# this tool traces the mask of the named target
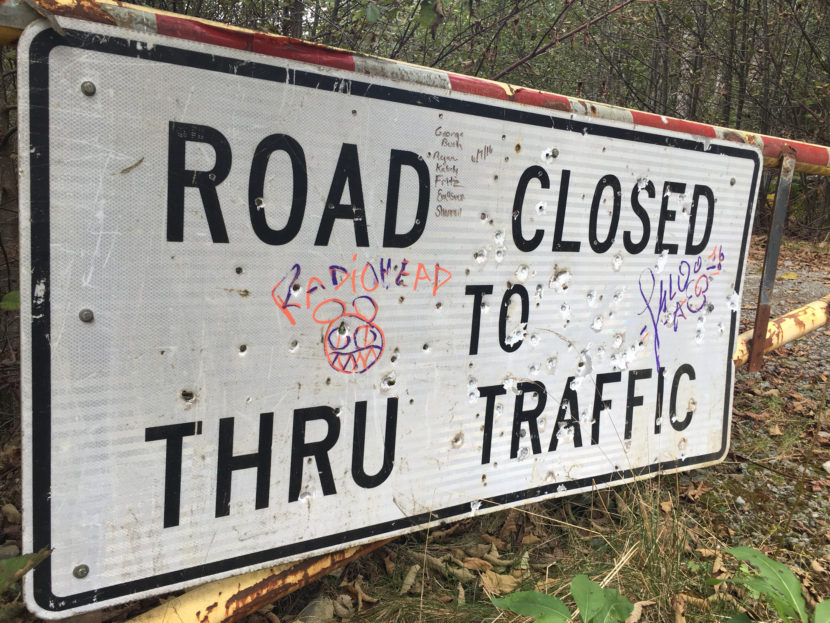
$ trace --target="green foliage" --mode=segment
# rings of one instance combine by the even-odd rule
[[[584,623],[613,623],[625,621],[633,610],[633,604],[615,589],[604,588],[591,580],[583,573],[573,578],[571,585],[571,592]],[[570,620],[571,614],[566,605],[556,597],[533,591],[520,591],[501,598],[491,598],[492,602],[498,607],[510,610],[520,615],[533,617],[536,623],[564,623]]]
[[[571,614],[566,605],[556,597],[535,591],[521,591],[510,594],[503,598],[490,597],[492,601],[497,607],[510,610],[520,615],[534,617],[536,623],[566,623],[570,618]]]
[[[754,569],[730,579],[723,581],[739,584],[768,599],[784,621],[798,621],[804,623],[808,621],[805,602],[801,592],[801,586],[797,578],[786,566],[771,559],[757,550],[743,546],[724,550],[735,557],[752,565]]]
[[[828,599],[823,601],[817,605],[814,614],[814,623],[830,623],[830,599]]]
[[[50,555],[51,550],[44,549],[39,552],[7,559],[0,560],[0,593],[2,593],[16,582],[26,573],[38,565]]]
[[[365,13],[366,18],[368,22],[374,24],[380,19],[381,15],[380,10],[377,4],[373,2],[369,2],[366,8]]]
[[[617,589],[604,588],[591,580],[583,573],[573,578],[571,585],[572,595],[580,611],[581,617],[585,623],[609,623],[617,621],[625,621],[633,610],[633,604],[627,599],[618,593]]]
[[[13,290],[4,295],[0,301],[0,309],[10,311],[18,310],[20,307],[20,294],[19,290]]]

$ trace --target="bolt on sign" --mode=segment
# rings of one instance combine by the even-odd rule
[[[62,20],[64,35],[37,23],[20,42],[21,223],[23,304],[26,548],[55,550],[28,582],[28,602],[40,615],[54,618],[509,506],[715,463],[727,453],[736,337],[744,264],[762,162],[757,148],[602,120],[452,90],[445,73],[357,58],[354,70],[72,20]]]

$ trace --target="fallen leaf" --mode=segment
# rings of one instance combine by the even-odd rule
[[[465,595],[465,591],[463,585],[459,582],[457,587],[458,595],[458,604],[461,605],[465,605],[466,601]]]
[[[438,601],[442,603],[448,603],[452,601],[453,601],[454,597],[449,595],[445,595],[438,598]]]
[[[481,539],[487,543],[494,546],[499,550],[503,550],[507,548],[506,542],[499,538],[485,533],[480,535]]]
[[[817,573],[826,573],[827,571],[825,567],[820,563],[816,560],[812,560],[814,561],[811,561],[811,569]]]
[[[660,507],[663,512],[669,514],[672,508],[672,503],[671,499],[659,503]]]
[[[712,572],[713,576],[718,577],[724,574],[726,570],[723,564],[722,556],[720,552],[718,552],[713,563]]]
[[[686,623],[685,613],[686,607],[686,603],[684,595],[678,594],[672,598],[671,603],[672,609],[674,613],[674,619],[675,623]]]
[[[701,480],[698,484],[690,483],[688,488],[684,495],[691,501],[696,501],[705,493],[713,489],[713,487]]]
[[[718,554],[718,550],[712,549],[702,548],[698,548],[695,550],[701,557],[705,558],[714,557]]]
[[[642,611],[644,607],[655,605],[655,601],[640,601],[635,603],[632,611],[630,616],[626,619],[625,623],[638,623],[642,615]]]
[[[536,544],[541,542],[541,539],[537,536],[533,534],[528,534],[523,537],[522,542],[523,545],[531,545]]]
[[[343,619],[351,619],[354,615],[354,607],[352,598],[349,595],[341,594],[333,601],[334,612],[337,616]]]
[[[475,571],[479,571],[492,570],[494,566],[489,562],[483,559],[472,557],[468,557],[463,562],[463,566],[467,568]]]
[[[409,592],[412,588],[415,582],[418,573],[420,569],[420,565],[414,563],[408,570],[405,576],[399,592],[400,595],[403,595]]]
[[[510,509],[503,525],[499,532],[499,538],[506,542],[508,538],[514,535],[517,535],[520,530],[520,525],[522,522],[522,515],[515,509]]]
[[[778,276],[779,279],[786,280],[795,280],[798,278],[796,273],[794,272],[786,272],[788,273],[783,273]]]
[[[774,423],[770,426],[769,431],[769,435],[772,436],[779,436],[783,435],[783,433],[779,426],[779,425]]]
[[[509,575],[496,574],[494,571],[486,570],[481,575],[482,584],[487,591],[495,595],[507,594],[513,592],[519,584],[519,579]]]

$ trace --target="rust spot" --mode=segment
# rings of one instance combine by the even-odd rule
[[[723,134],[721,138],[724,140],[736,142],[741,143],[747,143],[745,136],[740,133],[730,130],[726,130]]]
[[[514,149],[517,154],[520,153],[522,148],[520,143],[516,143],[515,147]]]
[[[543,100],[541,105],[546,108],[547,108],[563,112],[570,112],[570,107],[567,102],[554,100],[553,101],[547,100]]]
[[[596,117],[598,113],[597,110],[596,106],[593,104],[591,104],[590,107],[590,114],[592,117]]]
[[[394,539],[386,539],[352,549],[318,557],[299,562],[294,566],[278,572],[272,568],[272,574],[253,585],[244,588],[229,597],[225,604],[225,612],[224,623],[231,623],[300,588],[339,567],[372,551],[388,543]]]
[[[33,4],[46,13],[54,15],[65,16],[100,23],[115,25],[117,21],[98,4],[90,0],[72,0],[65,2],[58,2],[55,0],[33,0]]]
[[[205,612],[208,614],[218,606],[218,602],[214,602],[214,603],[207,607]]]

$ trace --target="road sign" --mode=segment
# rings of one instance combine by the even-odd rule
[[[451,90],[440,73],[366,59],[353,71],[66,19],[62,36],[40,24],[27,30],[20,44],[21,208],[26,546],[55,549],[27,589],[42,616],[59,616],[413,530],[437,522],[718,461],[727,453],[735,341],[743,270],[761,164],[760,153],[746,145],[636,127]]]

